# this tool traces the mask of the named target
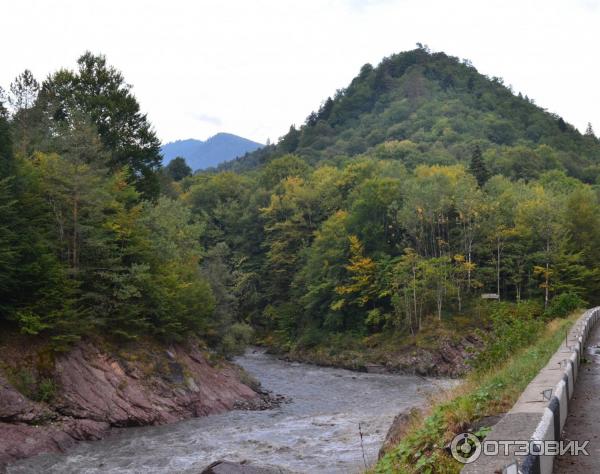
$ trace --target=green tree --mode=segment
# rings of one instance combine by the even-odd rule
[[[26,69],[24,72],[17,76],[10,86],[10,95],[8,101],[15,113],[22,110],[31,109],[35,104],[40,89],[40,85],[33,75],[30,70]]]
[[[15,202],[11,183],[9,178],[0,179],[0,213],[3,217],[0,227],[0,294],[7,294],[14,284],[14,275],[16,263],[16,251],[13,246],[16,240],[15,230],[11,225],[15,219]]]
[[[165,168],[165,170],[168,176],[175,181],[180,181],[185,178],[192,175],[192,170],[187,164],[183,157],[177,157],[172,160],[169,163]]]
[[[595,138],[596,136],[593,129],[592,124],[589,122],[588,122],[585,133],[586,136]]]
[[[17,76],[10,86],[10,94],[8,98],[8,102],[11,107],[12,113],[12,126],[16,152],[22,155],[30,155],[33,151],[33,143],[40,131],[35,126],[40,119],[39,110],[35,107],[40,89],[40,85],[31,72],[27,68],[24,72]]]
[[[363,243],[368,252],[388,251],[398,243],[403,235],[399,220],[399,210],[404,200],[402,182],[399,178],[385,176],[370,178],[360,183],[352,190],[350,198],[350,211],[349,224],[352,231],[361,237]]]
[[[451,275],[454,280],[454,287],[456,290],[458,308],[458,312],[462,313],[463,288],[470,290],[473,283],[471,276],[473,271],[476,267],[474,263],[466,260],[464,256],[460,254],[455,254],[452,260],[454,265],[452,270]]]
[[[0,178],[6,178],[14,173],[14,162],[12,141],[10,127],[7,117],[7,112],[3,105],[1,98],[2,98],[0,89]]]
[[[72,306],[76,284],[68,278],[67,273],[56,256],[58,251],[51,214],[51,210],[41,193],[42,184],[39,171],[33,163],[17,159],[10,165],[11,175],[0,181],[0,204],[3,218],[0,227],[0,258],[2,262],[0,270],[0,319],[12,321],[23,333],[34,334],[49,330],[53,342],[60,346],[65,341],[76,339],[79,331],[84,325],[79,322]]]
[[[209,318],[214,308],[215,302],[209,283],[200,273],[199,266],[203,250],[200,243],[204,227],[192,214],[190,209],[180,201],[160,197],[156,204],[146,203],[142,205],[139,221],[145,240],[144,262],[149,266],[150,278],[146,287],[141,290],[145,301],[145,313],[153,329],[153,333],[166,340],[180,340],[188,333],[206,334],[210,325]]]
[[[517,208],[517,225],[521,232],[528,236],[534,243],[535,252],[533,256],[539,263],[533,267],[534,274],[541,277],[540,287],[543,291],[544,297],[544,307],[548,306],[553,285],[555,280],[559,280],[560,276],[556,268],[552,266],[558,256],[558,249],[563,247],[567,235],[561,221],[561,217],[565,202],[538,186],[534,186],[531,198],[520,203]]]
[[[469,167],[469,171],[476,179],[480,187],[481,187],[486,183],[490,176],[489,172],[487,168],[479,145],[476,145],[473,151]]]
[[[390,268],[392,275],[388,279],[390,283],[390,291],[394,308],[398,318],[403,315],[406,321],[407,326],[412,334],[422,328],[422,321],[425,291],[425,281],[423,267],[423,259],[411,248],[406,248],[401,256],[394,260]]]
[[[294,177],[305,178],[308,172],[308,167],[304,161],[295,155],[288,154],[273,160],[266,165],[262,171],[260,180],[262,185],[268,189],[272,189],[284,179],[290,177]]]
[[[61,121],[68,121],[74,111],[80,111],[88,115],[96,127],[103,144],[110,153],[108,162],[102,164],[114,171],[126,166],[130,171],[129,180],[134,183],[139,192],[146,198],[155,198],[158,194],[158,179],[156,174],[161,164],[160,143],[145,114],[141,113],[139,104],[121,73],[113,67],[108,65],[104,56],[87,52],[78,59],[78,72],[74,72],[62,70],[49,77],[42,86],[42,105],[53,119]]]
[[[289,130],[287,134],[280,139],[278,145],[285,153],[293,153],[297,148],[299,144],[300,136],[300,132],[296,129],[294,125],[291,125]]]
[[[308,237],[316,230],[317,223],[314,218],[313,211],[317,205],[316,197],[303,180],[296,177],[288,177],[281,182],[281,194],[272,194],[269,205],[261,209],[261,215],[264,220],[266,239],[264,245],[266,250],[264,271],[268,298],[273,302],[285,301],[291,283],[300,263],[299,256],[309,243]]]
[[[298,296],[303,308],[300,314],[302,320],[296,322],[298,326],[337,327],[343,327],[343,315],[340,310],[332,308],[334,301],[339,298],[334,288],[341,284],[346,274],[345,266],[348,262],[349,239],[348,230],[348,212],[340,210],[331,215],[320,227],[315,233],[314,243],[307,249],[301,270],[296,274],[293,284],[294,294]]]

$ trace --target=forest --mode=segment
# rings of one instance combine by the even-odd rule
[[[597,303],[599,290],[600,144],[591,126],[582,134],[558,116],[543,109],[496,78],[480,75],[471,63],[420,47],[384,59],[378,66],[364,65],[353,81],[275,143],[215,169],[193,174],[181,158],[161,167],[160,142],[121,73],[106,63],[105,57],[84,53],[76,71],[61,69],[40,82],[25,70],[2,94],[0,110],[0,325],[26,334],[48,338],[59,351],[88,334],[105,334],[122,341],[149,336],[170,342],[196,333],[215,349],[231,356],[253,339],[283,351],[301,350],[349,340],[370,344],[383,337],[401,344],[425,330],[459,322],[485,329],[487,313],[498,304],[526,308],[533,318],[563,316],[581,305]],[[482,299],[483,294],[500,299],[500,303]]]
[[[207,228],[182,201],[161,193],[160,143],[121,73],[106,64],[105,58],[87,53],[78,60],[78,71],[60,70],[39,83],[28,70],[18,76],[3,95],[0,117],[0,207],[3,211],[0,226],[0,321],[5,329],[16,329],[25,334],[47,338],[56,350],[64,350],[84,336],[101,335],[127,340],[148,336],[168,341],[179,340],[191,333],[206,334],[221,343],[219,329],[212,319],[215,299],[208,280],[199,270],[202,255],[201,238]]]

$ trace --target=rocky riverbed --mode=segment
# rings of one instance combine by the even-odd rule
[[[0,373],[0,465],[41,453],[64,451],[79,441],[101,439],[116,427],[122,427],[165,424],[188,418],[220,413],[235,408],[257,408],[270,406],[270,398],[242,382],[240,378],[244,376],[234,365],[220,361],[211,364],[206,353],[193,343],[163,347],[136,347],[134,352],[115,352],[89,342],[79,344],[67,354],[43,358],[39,350],[25,346],[17,352],[6,346],[2,359],[3,369]],[[43,386],[53,389],[48,400],[34,401]],[[32,391],[31,399],[22,394]]]
[[[47,454],[9,465],[9,473],[164,473],[199,473],[216,461],[222,460],[279,469],[284,472],[357,473],[376,461],[381,444],[394,417],[402,410],[424,403],[429,393],[446,389],[453,381],[420,377],[356,372],[282,361],[256,349],[235,360],[268,390],[285,397],[285,401],[272,409],[259,411],[235,410],[160,426],[123,429],[102,441],[79,444],[63,454]],[[219,408],[226,408],[226,401],[246,394],[251,400],[255,395],[245,391],[237,392],[232,385],[231,398],[223,399]]]

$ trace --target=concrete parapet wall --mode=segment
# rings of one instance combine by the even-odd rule
[[[559,440],[568,414],[569,400],[573,396],[586,342],[591,330],[600,318],[600,306],[586,311],[570,330],[561,346],[551,358],[548,363],[529,384],[512,408],[492,430],[485,439],[491,441],[530,441],[532,447],[537,442]],[[516,447],[511,447],[507,456],[502,452],[494,456],[482,454],[477,460],[467,465],[462,469],[461,474],[502,473],[504,468],[517,461],[519,470],[523,474],[552,474],[554,457],[550,455],[529,454],[525,457],[515,454]]]

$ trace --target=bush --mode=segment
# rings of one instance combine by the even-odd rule
[[[486,344],[485,348],[477,357],[474,362],[475,368],[482,370],[490,369],[506,360],[515,351],[534,342],[544,327],[543,312],[539,303],[532,301],[526,301],[519,304],[504,302],[496,303],[491,312],[490,318],[492,327],[485,333],[484,337]]]
[[[15,388],[18,391],[26,397],[37,402],[51,402],[55,397],[57,389],[56,384],[53,379],[48,377],[40,378],[34,370],[25,368],[11,370],[8,374],[8,378],[10,382]]]
[[[56,385],[53,380],[48,378],[44,378],[39,382],[35,396],[33,398],[34,400],[44,402],[51,402],[54,398],[56,394]]]
[[[248,344],[252,341],[254,334],[252,327],[245,323],[241,322],[242,323],[236,323],[232,325],[222,339],[220,349],[223,355],[229,358],[234,356],[243,354]]]
[[[319,328],[315,327],[311,327],[306,329],[297,342],[296,348],[300,350],[310,349],[320,345],[324,341],[325,337],[324,332]]]
[[[545,313],[549,317],[553,318],[560,317],[565,317],[575,310],[579,308],[585,307],[587,303],[578,295],[572,292],[568,292],[566,293],[562,293],[554,297],[551,301]]]

